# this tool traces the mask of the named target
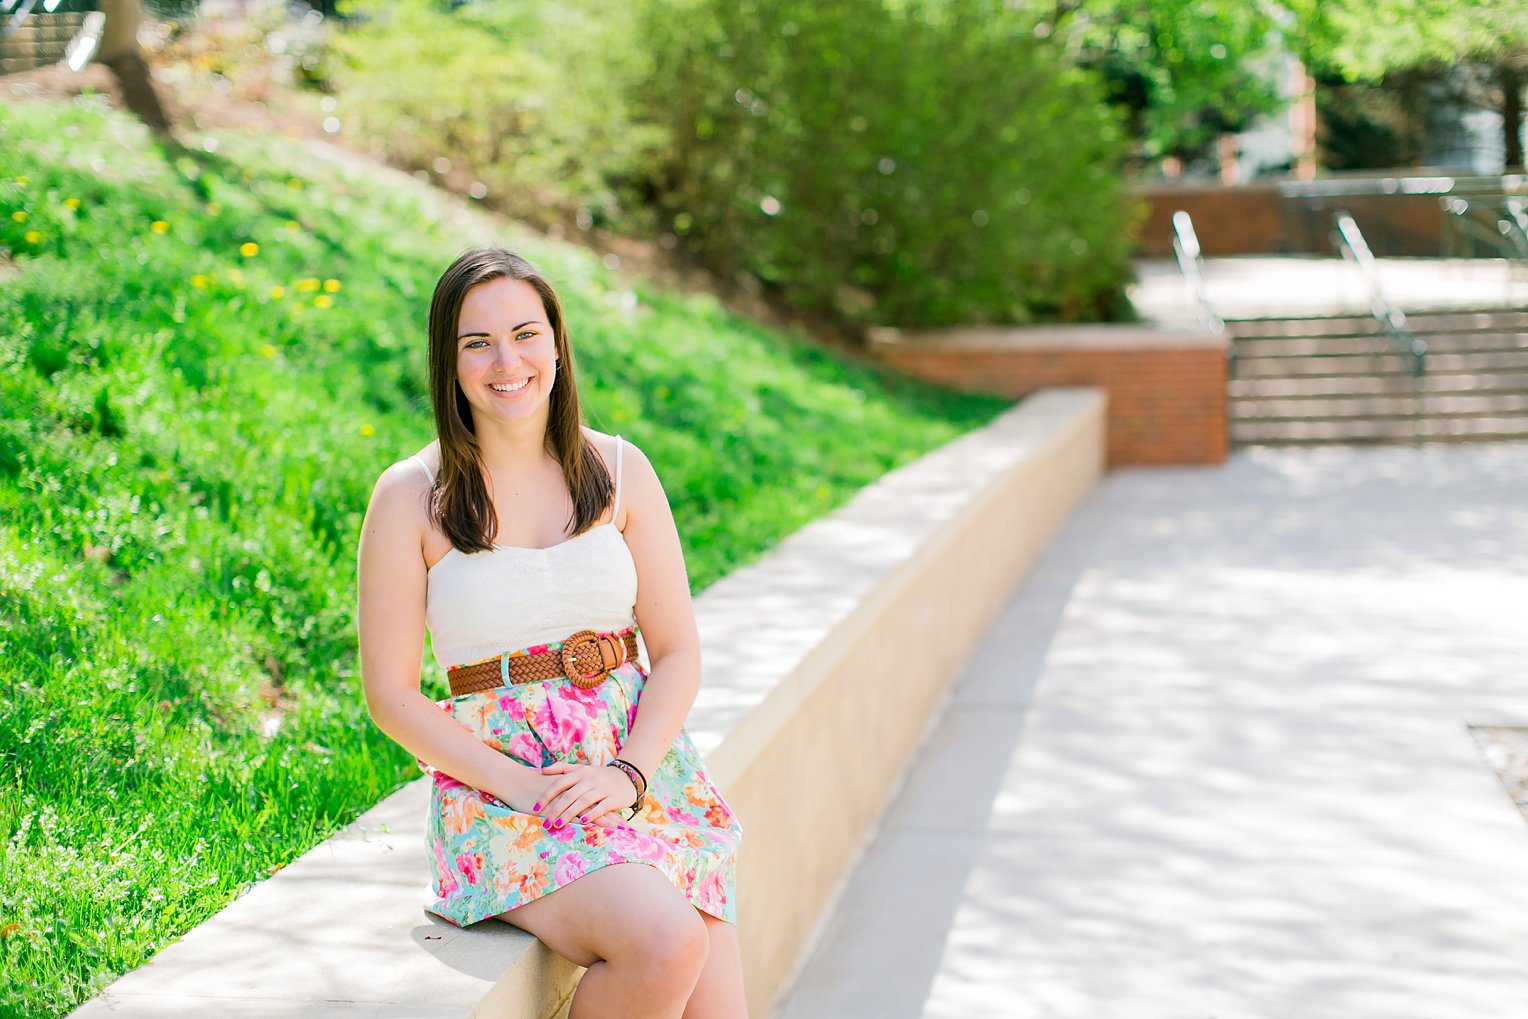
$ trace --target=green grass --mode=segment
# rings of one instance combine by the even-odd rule
[[[223,135],[216,154],[167,160],[137,124],[87,102],[0,108],[0,248],[16,266],[0,261],[0,1016],[51,1016],[66,1012],[417,773],[412,759],[369,723],[360,691],[354,621],[355,541],[370,489],[380,471],[433,437],[425,390],[424,316],[437,274],[466,245],[505,239],[543,268],[564,296],[591,424],[625,434],[649,453],[668,489],[697,591],[893,467],[991,418],[1004,402],[957,396],[833,359],[805,342],[728,314],[713,301],[638,288],[633,297],[587,252],[507,232],[473,237],[427,213],[414,192],[316,160],[282,140]],[[427,652],[424,679],[438,696],[444,686]]]

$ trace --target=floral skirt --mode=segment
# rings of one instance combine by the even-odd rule
[[[690,737],[682,728],[650,780],[648,793],[635,819],[621,821],[634,832],[571,821],[558,831],[546,832],[540,816],[518,812],[422,762],[418,764],[434,781],[426,828],[427,853],[433,875],[424,908],[462,927],[530,902],[592,871],[616,863],[641,863],[657,868],[693,905],[724,921],[735,923],[735,854],[743,833],[740,824],[708,777]],[[520,763],[538,769],[556,761],[603,765],[618,756],[634,721],[647,672],[638,661],[615,669],[602,684],[584,691],[565,678],[500,687],[440,700],[440,706],[484,743]]]

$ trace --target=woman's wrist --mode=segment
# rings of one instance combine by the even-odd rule
[[[645,776],[638,767],[627,760],[617,757],[606,766],[615,768],[625,774],[634,791],[634,797],[631,803],[632,808],[638,806],[646,793],[647,781]]]
[[[539,790],[533,786],[532,780],[540,774],[534,769],[505,757],[504,761],[509,767],[491,788],[483,790],[506,806],[522,812],[531,812],[528,808]]]

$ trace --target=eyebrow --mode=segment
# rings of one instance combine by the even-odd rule
[[[491,337],[490,333],[478,331],[480,332],[469,332],[458,335],[458,340],[473,337]],[[509,332],[516,332],[528,325],[537,324],[543,324],[538,320],[531,320],[521,323],[513,327]]]

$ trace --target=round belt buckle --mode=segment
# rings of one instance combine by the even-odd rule
[[[591,630],[583,630],[575,633],[565,640],[560,649],[560,657],[564,673],[579,689],[589,689],[599,685],[606,679],[611,670],[604,665],[597,635]]]

